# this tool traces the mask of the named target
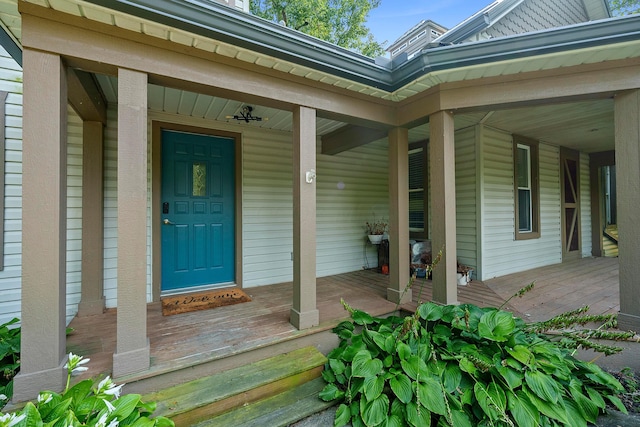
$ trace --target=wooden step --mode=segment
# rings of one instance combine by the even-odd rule
[[[243,366],[177,385],[144,396],[142,401],[153,401],[158,404],[154,415],[161,415],[171,418],[177,426],[190,426],[220,414],[279,394],[319,377],[327,358],[314,347],[305,347],[285,354],[278,355]]]
[[[240,427],[284,427],[331,407],[335,403],[322,401],[318,396],[326,384],[322,377],[298,386],[273,397],[245,406],[198,423],[195,427],[225,427],[229,426]]]

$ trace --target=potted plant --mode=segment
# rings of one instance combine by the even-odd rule
[[[369,239],[372,244],[378,244],[382,241],[383,237],[387,230],[388,225],[386,221],[382,218],[378,220],[374,216],[372,221],[367,221],[365,224],[366,231]]]
[[[471,267],[461,264],[458,260],[457,265],[457,279],[458,285],[465,286],[471,281],[470,276],[472,269]]]

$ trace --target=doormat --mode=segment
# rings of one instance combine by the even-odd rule
[[[161,298],[163,316],[166,316],[195,311],[236,304],[251,301],[251,299],[246,293],[239,289],[233,288],[228,289],[208,291],[170,296]]]

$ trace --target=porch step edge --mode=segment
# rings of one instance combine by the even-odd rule
[[[267,358],[245,365],[176,385],[144,396],[143,401],[154,401],[157,405],[154,414],[169,417],[178,425],[190,425],[176,422],[189,420],[191,422],[229,410],[236,406],[243,405],[280,393],[284,390],[316,378],[320,375],[327,358],[314,347],[305,347]]]
[[[195,427],[220,427],[224,426],[245,427],[284,427],[322,411],[334,405],[336,402],[324,402],[319,397],[319,393],[327,383],[321,378],[317,378],[313,380],[266,399],[262,400],[250,405],[246,405],[193,425]]]

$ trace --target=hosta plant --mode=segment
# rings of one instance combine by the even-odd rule
[[[11,397],[13,389],[13,378],[19,369],[20,363],[20,328],[13,326],[19,322],[19,319],[15,318],[7,322],[0,325],[0,410]]]
[[[620,382],[594,364],[576,360],[568,349],[547,336],[529,329],[525,323],[508,312],[493,308],[482,308],[472,305],[448,306],[426,303],[419,306],[413,316],[376,318],[343,303],[350,312],[352,320],[340,323],[333,331],[340,337],[340,345],[329,354],[323,375],[327,384],[319,396],[324,400],[339,402],[334,426],[341,426],[351,423],[354,427],[435,426],[519,426],[523,427],[556,426],[586,427],[587,422],[593,422],[609,403],[625,413],[626,409],[616,395],[623,390]]]
[[[71,427],[81,426],[104,427],[132,426],[139,427],[174,427],[174,423],[169,419],[162,417],[150,418],[151,414],[155,409],[155,403],[143,403],[139,394],[128,394],[120,396],[122,385],[115,385],[109,376],[99,381],[92,379],[83,380],[70,387],[70,379],[72,375],[87,369],[84,365],[90,360],[70,353],[68,362],[66,366],[68,372],[66,389],[61,393],[46,391],[40,392],[36,403],[28,402],[22,410],[9,414],[0,413],[0,427]]]

